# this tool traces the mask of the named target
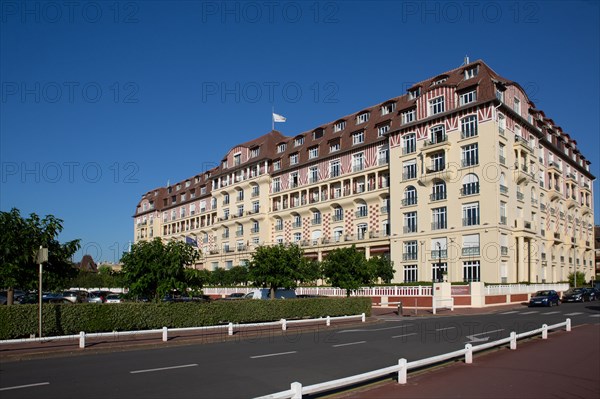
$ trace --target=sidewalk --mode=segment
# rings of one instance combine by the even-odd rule
[[[457,363],[417,374],[408,374],[407,384],[401,386],[395,382],[385,382],[380,385],[337,395],[338,398],[367,398],[372,399],[395,398],[449,398],[498,399],[579,398],[600,398],[600,324],[577,326],[570,332],[563,331],[550,333],[547,340],[538,338],[518,343],[516,351],[505,348],[486,353],[474,354],[473,364]]]

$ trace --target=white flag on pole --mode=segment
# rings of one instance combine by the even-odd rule
[[[286,122],[286,118],[284,116],[274,113],[272,113],[273,117],[273,121],[276,122]]]

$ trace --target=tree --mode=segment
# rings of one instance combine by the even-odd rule
[[[327,256],[322,263],[323,274],[328,283],[332,285],[346,290],[346,295],[350,297],[350,293],[365,285],[372,285],[377,277],[376,266],[375,261],[371,262],[367,261],[364,254],[356,249],[355,244],[350,247],[333,249]]]
[[[276,288],[293,289],[297,287],[298,282],[308,281],[303,272],[305,271],[307,259],[304,257],[302,249],[296,244],[280,244],[273,246],[260,246],[253,255],[248,267],[249,277],[256,287],[270,288],[270,298],[274,299]]]
[[[243,266],[236,266],[228,271],[229,276],[228,281],[233,285],[247,285],[249,279],[249,275],[248,268]]]
[[[382,256],[376,256],[371,258],[366,262],[370,263],[370,267],[375,272],[375,278],[380,278],[384,283],[389,284],[393,278],[395,271],[393,267],[393,262],[386,257]]]
[[[186,278],[184,270],[186,265],[192,265],[199,257],[198,251],[190,245],[179,241],[171,241],[165,244],[159,237],[149,242],[143,241],[133,245],[130,252],[124,254],[121,260],[123,264],[122,272],[129,287],[131,296],[153,298],[157,301],[170,291],[175,289],[183,291],[187,288]]]
[[[23,218],[18,209],[14,208],[7,212],[0,212],[0,275],[0,286],[8,287],[7,304],[13,304],[14,288],[31,289],[36,289],[38,285],[38,265],[36,261],[36,255],[40,246],[48,249],[48,260],[44,265],[43,287],[50,289],[63,288],[68,281],[78,274],[70,260],[73,255],[80,247],[79,240],[73,240],[62,244],[56,239],[63,229],[63,221],[50,214],[41,219],[37,214],[33,213],[27,218]]]
[[[572,272],[568,274],[568,280],[570,285],[572,286],[581,287],[587,284],[585,277],[585,274],[582,272],[576,272],[576,280],[573,272]],[[576,285],[573,284],[576,282]]]
[[[201,292],[204,285],[210,281],[211,277],[211,272],[205,269],[200,270],[196,269],[186,268],[184,271],[185,280],[187,287],[197,292]]]

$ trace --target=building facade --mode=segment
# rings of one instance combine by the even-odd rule
[[[332,249],[353,244],[367,256],[385,255],[394,262],[396,282],[443,280],[501,283],[566,281],[569,273],[581,270],[589,280],[594,273],[593,182],[589,164],[572,138],[534,105],[519,84],[501,77],[481,61],[476,61],[414,85],[403,95],[289,138],[276,130],[232,148],[221,161],[219,166],[167,187],[156,188],[143,195],[134,215],[135,242],[159,237],[164,240],[194,240],[203,253],[198,268],[232,267],[246,264],[257,246],[294,242],[303,246],[306,256],[320,260]]]

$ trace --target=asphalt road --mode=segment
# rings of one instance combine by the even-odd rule
[[[288,389],[292,381],[299,381],[306,385],[343,377],[397,364],[398,359],[403,357],[411,361],[459,349],[469,342],[475,344],[507,337],[511,331],[522,332],[538,328],[543,324],[555,324],[571,318],[573,325],[600,323],[600,302],[579,304],[566,304],[551,308],[528,308],[515,306],[514,310],[506,310],[491,314],[467,316],[396,317],[392,316],[381,317],[381,322],[332,330],[324,327],[308,332],[290,331],[286,334],[265,331],[262,337],[229,340],[224,342],[54,358],[17,361],[0,361],[0,394],[16,398],[115,398],[119,397],[140,398],[233,398],[254,397]]]

